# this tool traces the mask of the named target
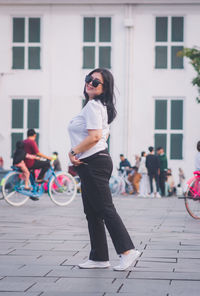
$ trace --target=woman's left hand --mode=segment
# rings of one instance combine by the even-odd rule
[[[80,160],[75,157],[77,156],[72,155],[70,151],[68,154],[71,162],[74,166],[78,166],[82,164],[83,162],[80,161]]]

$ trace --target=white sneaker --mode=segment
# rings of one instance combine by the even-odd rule
[[[161,198],[161,196],[159,192],[156,193],[156,198]]]
[[[100,268],[106,268],[110,267],[110,265],[109,261],[97,261],[89,260],[84,263],[78,265],[79,267],[80,268],[85,269]]]
[[[140,255],[141,253],[137,250],[133,249],[127,254],[121,254],[120,257],[120,261],[119,265],[114,267],[113,269],[117,271],[121,271],[125,270],[133,264],[137,259]]]
[[[150,195],[151,198],[154,198],[154,194],[153,191]]]

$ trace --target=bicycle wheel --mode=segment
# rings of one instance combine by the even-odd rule
[[[54,176],[50,179],[48,187],[48,193],[52,201],[56,204],[60,206],[65,206],[72,202],[76,195],[77,189],[76,181],[75,180],[73,176],[67,173],[63,172],[59,172]]]
[[[200,178],[196,178],[195,180],[194,178],[188,186],[185,196],[185,205],[187,210],[191,217],[192,217],[195,219],[200,219]]]
[[[24,184],[24,180],[22,178],[22,173],[13,171],[5,176],[6,177],[2,179],[2,190],[3,196],[6,202],[13,206],[20,206],[24,204],[29,198],[29,197],[17,191],[19,189],[23,188]]]

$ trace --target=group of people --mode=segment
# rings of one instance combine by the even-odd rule
[[[131,193],[145,197],[148,196],[154,197],[158,197],[175,194],[175,183],[173,178],[171,169],[168,168],[168,164],[167,157],[164,151],[163,147],[158,147],[155,154],[154,148],[151,145],[148,149],[149,153],[148,154],[144,151],[141,152],[141,158],[136,154],[135,161],[135,165],[132,167],[129,161],[125,158],[123,154],[120,154],[120,166],[119,170],[121,171],[125,169],[127,173],[128,177],[128,181],[132,184],[133,191],[129,193]],[[182,175],[183,173],[180,168]],[[184,178],[183,174],[182,176]]]

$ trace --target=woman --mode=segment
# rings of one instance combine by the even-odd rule
[[[145,197],[147,197],[150,190],[149,186],[149,182],[147,173],[146,162],[146,153],[147,152],[143,151],[141,153],[141,159],[139,168],[138,172],[140,173],[142,177],[140,183],[140,196]]]
[[[120,262],[118,266],[114,267],[115,270],[124,270],[131,266],[135,260],[139,257],[140,252],[135,250],[134,246],[126,229],[113,204],[111,193],[109,187],[109,181],[112,171],[112,161],[107,149],[107,145],[106,141],[109,134],[109,124],[112,122],[116,115],[113,99],[113,90],[114,82],[112,74],[107,69],[95,69],[86,76],[85,83],[84,93],[86,100],[85,106],[79,114],[69,123],[69,132],[72,148],[69,154],[70,160],[76,168],[81,180],[82,198],[84,209],[88,223],[91,246],[91,250],[89,260],[79,265],[80,268],[106,268],[110,266],[108,253],[108,249],[104,224],[105,223],[110,235],[117,253],[120,255]]]

